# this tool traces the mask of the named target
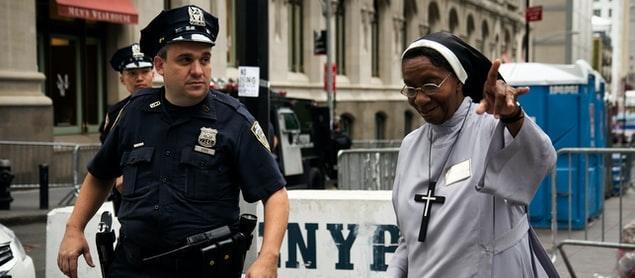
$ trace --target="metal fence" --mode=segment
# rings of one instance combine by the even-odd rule
[[[353,140],[352,143],[352,149],[365,149],[386,148],[398,148],[400,145],[402,140]]]
[[[393,185],[398,154],[398,148],[383,148],[379,149],[357,149],[343,150],[338,153],[338,188],[349,190],[391,190]]]
[[[551,249],[552,258],[556,260],[558,251],[571,277],[576,277],[574,269],[563,247],[568,246],[603,248],[619,248],[625,250],[635,250],[635,244],[623,242],[621,229],[624,225],[624,211],[623,200],[626,189],[632,186],[630,170],[632,160],[635,156],[635,148],[563,148],[558,151],[558,165],[548,178],[551,187],[540,188],[546,190],[544,201],[538,200],[538,204],[544,207],[546,220],[547,239],[551,233],[552,242]],[[341,151],[338,155],[338,188],[348,190],[392,190],[398,154],[398,148],[382,148],[380,149],[354,149]],[[606,220],[604,201],[608,197],[619,198],[617,208],[612,208],[609,220]],[[608,235],[607,226],[617,230],[617,234]],[[535,200],[541,198],[536,195]]]
[[[559,163],[555,171],[551,175],[551,215],[552,255],[556,258],[556,252],[560,253],[563,261],[571,277],[576,277],[575,271],[564,248],[566,246],[576,246],[630,250],[635,250],[635,244],[624,242],[622,232],[624,212],[623,200],[626,189],[632,185],[630,181],[630,162],[635,152],[635,148],[564,148],[557,151],[559,162],[564,160],[568,163]],[[608,235],[605,208],[602,203],[607,189],[616,188],[616,194],[619,199],[617,211],[617,235]],[[583,239],[578,239],[572,232],[573,221],[575,217],[576,208],[581,211],[583,223],[582,227],[583,231],[576,233],[579,235],[583,234]],[[593,199],[599,197],[594,195],[595,189],[600,198],[599,215],[592,225],[589,225],[589,218],[595,217],[592,210],[598,206]],[[558,237],[559,229],[568,230],[566,236]],[[566,174],[564,185],[559,173]],[[603,179],[599,173],[605,173]],[[560,208],[568,213],[561,213]],[[597,163],[596,168],[591,164]],[[590,240],[592,236],[595,240]]]
[[[74,187],[60,204],[71,202],[73,197],[77,193],[83,178],[86,174],[86,166],[98,150],[100,146],[99,144],[80,144],[53,142],[0,141],[0,159],[8,159],[11,163],[11,171],[15,177],[12,182],[11,188],[39,188],[39,165],[46,164],[49,168],[49,187]]]

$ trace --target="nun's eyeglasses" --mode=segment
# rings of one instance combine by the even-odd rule
[[[412,87],[405,85],[404,86],[401,90],[401,94],[409,98],[413,98],[417,96],[417,94],[421,92],[423,94],[428,96],[436,94],[451,74],[449,72],[444,79],[438,84],[432,83],[426,83],[419,87]]]

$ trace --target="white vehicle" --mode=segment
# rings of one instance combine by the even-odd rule
[[[1,224],[0,225],[0,277],[4,277],[6,276],[10,277],[31,278],[35,278],[35,268],[32,260],[26,253],[22,245],[12,230]]]

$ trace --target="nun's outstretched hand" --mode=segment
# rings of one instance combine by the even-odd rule
[[[492,64],[487,76],[487,79],[484,85],[483,92],[483,97],[475,111],[479,114],[487,113],[492,114],[497,118],[506,118],[517,114],[520,108],[517,104],[517,97],[530,91],[528,87],[524,87],[514,88],[502,80],[498,79],[498,71],[501,64],[500,59],[496,59]]]

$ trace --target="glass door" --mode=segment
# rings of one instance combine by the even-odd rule
[[[81,133],[79,106],[79,95],[78,93],[81,89],[81,83],[78,41],[77,37],[61,36],[51,36],[49,44],[49,60],[47,70],[47,95],[52,99],[54,115],[54,132],[58,134]]]

